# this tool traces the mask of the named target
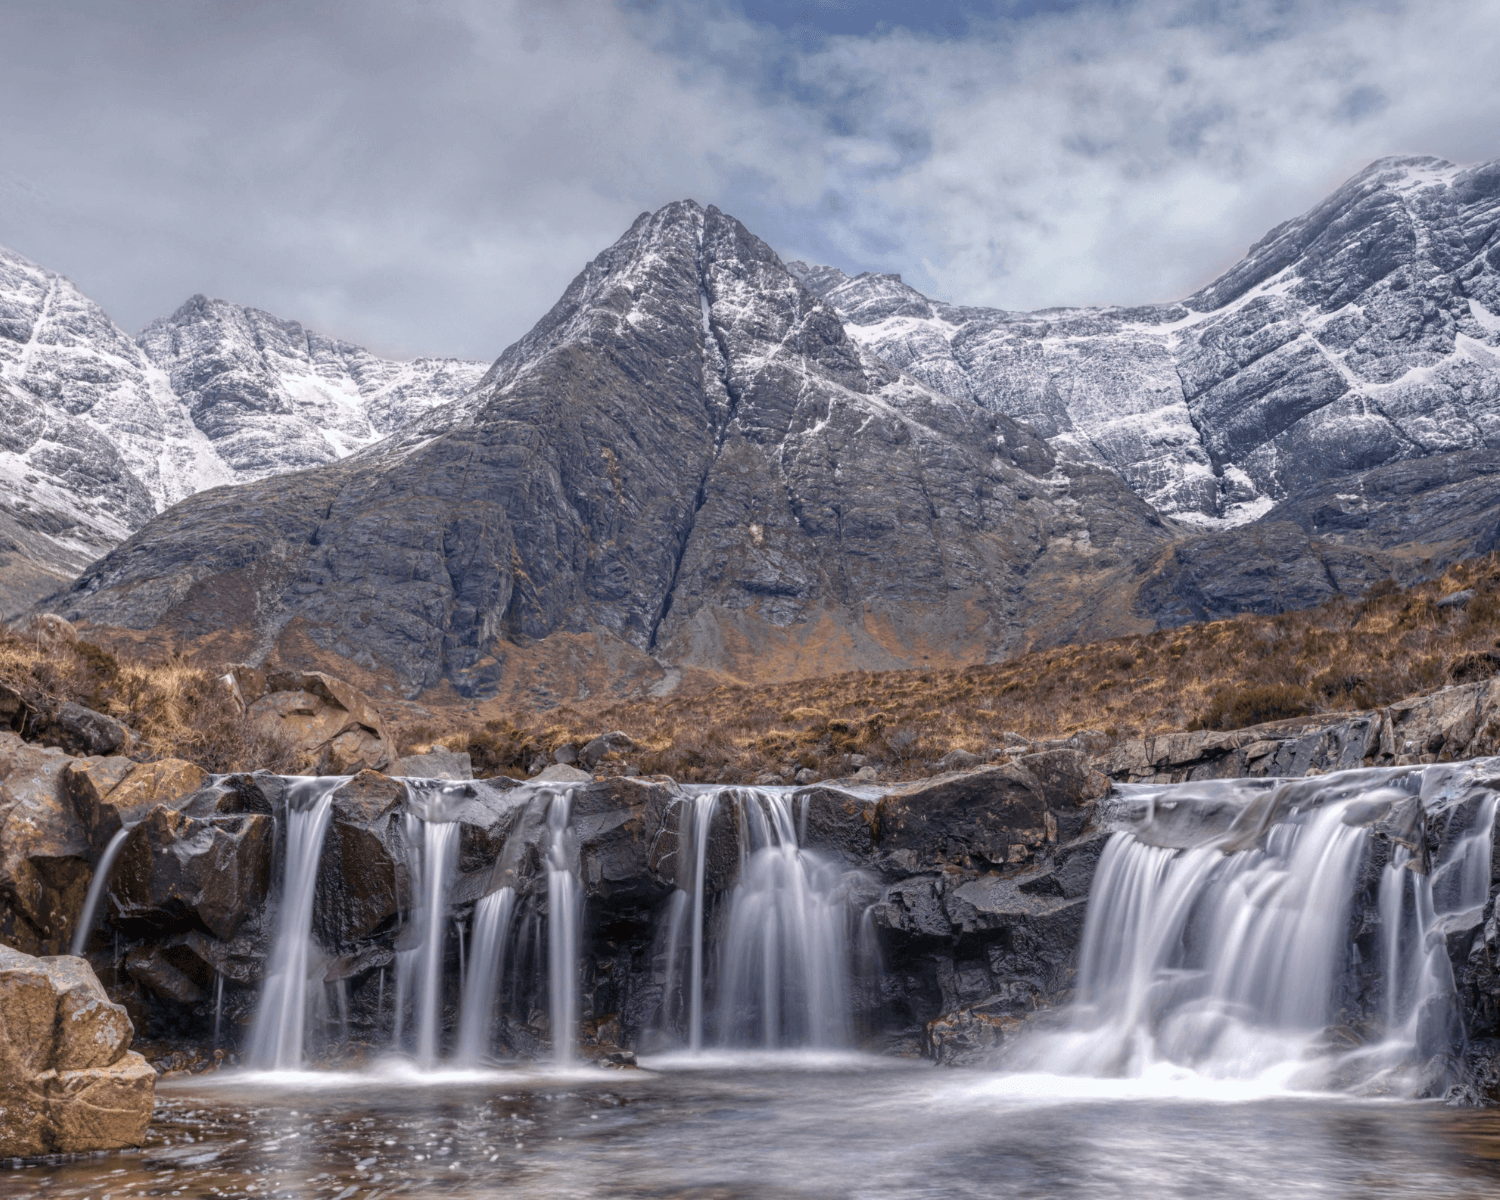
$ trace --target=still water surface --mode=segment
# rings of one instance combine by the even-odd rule
[[[228,1073],[163,1081],[149,1144],[140,1150],[0,1171],[0,1197],[319,1197],[343,1200],[383,1196],[821,1198],[999,1197],[1056,1198],[1163,1197],[1474,1197],[1500,1197],[1500,1114],[1420,1103],[1290,1095],[1179,1076],[1118,1081],[991,1075],[874,1059],[736,1056],[648,1062],[649,1070],[423,1075],[397,1064],[357,1074],[254,1076]]]

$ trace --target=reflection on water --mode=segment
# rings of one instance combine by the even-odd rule
[[[662,1060],[641,1071],[499,1072],[420,1076],[398,1066],[361,1074],[197,1077],[163,1082],[149,1145],[141,1150],[0,1171],[0,1197],[323,1197],[338,1200],[384,1196],[855,1197],[1250,1197],[1359,1196],[1493,1197],[1500,1194],[1500,1114],[1414,1103],[1257,1094],[1176,1075],[1111,1083],[1044,1076],[999,1076],[840,1056],[805,1059],[760,1056]]]

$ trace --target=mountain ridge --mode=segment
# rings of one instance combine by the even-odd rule
[[[535,327],[501,354],[474,387],[334,463],[193,496],[139,530],[51,601],[67,616],[220,657],[319,663],[402,692],[533,707],[724,680],[795,678],[837,671],[993,661],[1030,648],[1133,633],[1236,613],[1307,607],[1392,577],[1409,582],[1500,538],[1500,480],[1488,463],[1500,333],[1480,319],[1500,293],[1500,162],[1463,170],[1433,159],[1376,162],[1319,206],[1259,241],[1250,258],[1202,291],[1207,313],[1176,305],[1021,314],[937,304],[890,276],[848,276],[783,260],[730,215],[683,200],[646,214],[584,268]],[[1428,438],[1384,443],[1369,430],[1394,428],[1392,380],[1411,403],[1395,415]]]
[[[0,247],[0,524],[9,529],[0,552],[0,612],[13,614],[68,580],[154,515],[196,491],[333,460],[383,435],[417,412],[473,385],[485,367],[456,360],[420,360],[403,364],[380,360],[355,345],[316,334],[252,308],[196,296],[132,338],[66,278]],[[210,318],[224,327],[217,338],[201,336]],[[298,334],[306,353],[294,353]]]

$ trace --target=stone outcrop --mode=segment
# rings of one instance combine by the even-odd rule
[[[156,1072],[141,1055],[130,1050],[134,1030],[124,1008],[111,1002],[85,959],[67,957],[33,957],[0,944],[0,1158],[113,1149],[141,1143],[153,1112]]]
[[[65,790],[74,811],[82,823],[94,850],[101,850],[122,827],[136,825],[154,807],[194,793],[208,780],[207,773],[195,764],[179,759],[162,759],[144,764],[120,756],[75,759],[63,772]]]
[[[1169,783],[1203,779],[1247,777],[1288,777],[1366,766],[1393,766],[1441,762],[1492,755],[1500,750],[1500,678],[1450,687],[1375,711],[1303,717],[1230,731],[1199,731],[1164,734],[1126,742],[1098,760],[1099,769],[1118,782]]]
[[[396,747],[377,708],[364,693],[343,680],[321,672],[262,672],[253,668],[235,667],[232,672],[240,700],[246,707],[246,719],[267,738],[287,744],[307,774],[351,774],[366,769],[385,769],[397,761]]]

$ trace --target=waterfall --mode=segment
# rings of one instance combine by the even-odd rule
[[[798,1047],[845,1047],[852,1042],[851,978],[857,955],[863,965],[879,959],[858,935],[866,923],[863,906],[856,914],[848,902],[849,873],[838,864],[800,846],[805,837],[805,809],[799,822],[793,819],[790,792],[778,789],[725,788],[696,792],[683,804],[678,827],[679,862],[690,865],[691,890],[679,889],[669,905],[665,946],[669,981],[664,1019],[671,1023],[673,998],[685,997],[685,1040],[692,1051],[702,1048],[709,1005],[704,995],[711,981],[718,1041],[721,1046]],[[707,942],[705,880],[710,826],[721,802],[729,804],[738,843],[739,875],[726,900],[712,957]]]
[[[469,968],[462,991],[456,1061],[467,1066],[479,1065],[490,1052],[490,1042],[497,998],[504,972],[507,940],[515,907],[515,888],[505,887],[484,897],[476,903]]]
[[[284,864],[272,948],[255,1016],[248,1054],[248,1063],[262,1070],[296,1070],[302,1063],[306,1028],[308,980],[312,936],[311,925],[317,872],[325,835],[332,814],[332,795],[344,778],[299,778],[286,789],[284,832]]]
[[[416,1059],[421,1066],[430,1067],[437,1063],[441,1029],[444,954],[446,945],[448,894],[457,856],[459,825],[455,822],[423,820],[408,813],[405,819],[414,890],[418,907],[413,924],[421,931],[420,951],[416,964]]]
[[[103,852],[95,869],[75,931],[69,953],[80,957],[85,953],[88,941],[93,928],[97,907],[106,889],[111,870],[129,831],[129,826],[123,827],[114,834]]]
[[[577,857],[569,827],[572,793],[571,789],[554,793],[550,799],[547,816],[549,839],[547,853],[548,932],[547,941],[549,995],[549,1024],[556,1063],[564,1066],[572,1062],[579,1018],[579,977],[581,962],[580,930],[582,910],[582,889],[576,866]]]
[[[1071,1074],[1139,1076],[1160,1069],[1190,1069],[1215,1078],[1268,1078],[1299,1086],[1355,1086],[1373,1091],[1402,1088],[1402,1072],[1431,1057],[1454,1032],[1454,983],[1443,937],[1449,917],[1474,923],[1487,897],[1495,797],[1463,789],[1461,772],[1399,768],[1292,781],[1232,781],[1151,789],[1119,789],[1138,817],[1110,838],[1099,859],[1083,930],[1076,993],[1064,1031],[1023,1040],[1011,1063]],[[1426,809],[1445,812],[1456,835],[1428,874]],[[1385,853],[1371,905],[1371,872]],[[1357,934],[1378,926],[1361,951]]]

